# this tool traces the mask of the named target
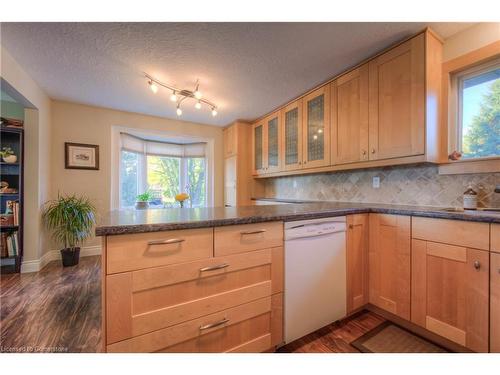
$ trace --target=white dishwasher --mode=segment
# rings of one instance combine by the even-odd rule
[[[288,343],[346,316],[346,216],[302,221],[285,222],[285,278],[284,331],[285,343]]]

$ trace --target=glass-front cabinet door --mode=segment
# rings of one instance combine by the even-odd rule
[[[330,86],[326,85],[309,94],[303,98],[304,123],[303,136],[304,151],[303,160],[303,168],[310,168],[330,165]]]
[[[265,135],[264,146],[266,154],[267,164],[265,167],[265,173],[271,173],[280,171],[281,159],[281,153],[280,148],[281,144],[280,127],[280,119],[279,112],[275,112],[266,118],[265,125],[266,134]]]
[[[262,121],[255,123],[254,122],[252,132],[253,130],[252,139],[253,143],[252,148],[252,172],[254,175],[263,174],[265,171],[266,163],[265,159],[264,146],[264,128],[265,122]]]
[[[302,100],[298,100],[283,108],[281,113],[282,123],[282,170],[293,170],[300,169],[302,166]]]

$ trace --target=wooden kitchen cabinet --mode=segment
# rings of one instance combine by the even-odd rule
[[[266,169],[267,161],[267,153],[265,149],[265,143],[264,139],[265,135],[265,122],[263,120],[257,122],[252,125],[252,174],[257,175],[264,174]]]
[[[368,149],[369,145],[368,130],[368,64],[365,64],[336,79],[331,85],[331,136],[332,164],[343,164],[368,160]]]
[[[281,121],[279,112],[276,112],[259,121],[253,125],[252,147],[253,153],[252,157],[253,163],[252,173],[255,175],[266,174],[280,171],[282,158],[281,153],[281,132],[280,125]]]
[[[284,281],[283,222],[228,226],[213,228],[206,228],[107,236],[103,242],[103,330],[106,352],[259,352],[271,349],[283,341],[283,303]],[[231,242],[227,240],[235,236],[240,240]]]
[[[254,175],[261,177],[291,175],[425,162],[440,163],[447,161],[447,152],[444,140],[447,134],[441,120],[440,101],[442,86],[442,41],[429,29],[375,56],[370,60],[334,78],[329,82],[280,108],[282,121],[282,150],[278,158],[282,161],[280,168],[268,168],[266,158],[264,120],[259,120],[254,142],[256,146]],[[302,144],[297,139],[300,131]],[[302,122],[302,127],[297,127],[297,122]]]
[[[225,158],[232,157],[230,156],[235,156],[237,153],[237,127],[235,126],[229,126],[223,130],[224,157]]]
[[[346,259],[347,263],[347,305],[347,314],[350,314],[368,303],[368,239],[369,235],[368,228],[368,214],[347,215],[347,255]]]
[[[266,169],[266,173],[280,172],[281,162],[281,150],[280,117],[280,112],[275,112],[266,118],[265,123],[265,151],[267,154],[265,158],[267,162]]]
[[[282,168],[284,171],[301,169],[303,161],[303,152],[302,148],[303,142],[302,135],[303,131],[302,114],[302,100],[298,100],[284,107],[281,112],[282,122],[282,150],[281,154],[283,158]]]
[[[369,302],[374,305],[407,320],[410,320],[410,281],[411,269],[410,246],[411,239],[410,234],[410,216],[379,214],[369,214]]]
[[[224,205],[227,207],[244,206],[253,204],[251,198],[263,196],[263,184],[259,181],[253,180],[251,172],[251,161],[248,156],[251,152],[251,146],[249,142],[253,130],[251,124],[243,121],[236,121],[224,130]]]
[[[303,168],[310,168],[326,166],[330,165],[330,85],[325,85],[306,95],[303,99],[303,155]]]
[[[491,230],[490,234],[491,240],[491,251],[498,253],[500,253],[500,224],[491,224]]]
[[[495,253],[491,253],[490,256],[490,305],[490,352],[500,353],[500,254]]]
[[[369,134],[370,160],[385,159],[425,154],[425,77],[425,34],[420,34],[370,61],[369,66]]]
[[[488,342],[489,258],[488,246],[484,243],[481,232],[488,233],[489,225],[484,223],[473,223],[439,219],[433,219],[414,217],[412,227],[412,298],[411,321],[430,331],[477,352],[488,352]],[[456,230],[460,224],[463,230]]]

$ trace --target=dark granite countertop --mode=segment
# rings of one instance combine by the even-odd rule
[[[477,211],[451,212],[435,207],[410,206],[396,205],[335,202],[313,202],[262,198],[257,200],[276,201],[276,205],[229,207],[189,208],[152,209],[144,210],[115,210],[108,213],[100,222],[96,229],[97,236],[137,233],[171,230],[245,224],[272,221],[290,221],[339,216],[358,213],[382,213],[462,220],[492,223],[500,223],[500,213]],[[278,204],[281,202],[295,204]]]

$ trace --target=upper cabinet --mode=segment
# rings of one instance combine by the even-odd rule
[[[235,126],[231,126],[229,127],[224,129],[223,132],[224,154],[224,158],[227,158],[236,155],[237,151],[237,131]]]
[[[369,136],[370,160],[393,158],[424,154],[425,150],[425,34],[421,34],[381,55],[369,62]]]
[[[254,155],[263,166],[254,170],[254,175],[272,176],[291,174],[320,172],[424,162],[440,162],[447,159],[444,142],[448,134],[440,122],[441,75],[442,43],[431,31],[427,30],[397,45],[292,102],[280,109],[280,116],[269,125],[270,117],[259,120],[254,136],[254,145],[261,148]],[[277,122],[281,128],[277,142],[273,137]]]
[[[253,153],[252,158],[253,162],[252,173],[255,175],[271,173],[280,171],[281,163],[281,129],[280,112],[275,112],[269,116],[253,124],[252,141],[253,145],[252,149]]]
[[[282,167],[284,171],[300,169],[302,166],[303,157],[302,148],[302,100],[298,100],[283,108],[281,112],[282,124],[282,147],[283,163]]]
[[[303,160],[304,168],[310,168],[330,165],[330,88],[328,84],[308,94],[303,99],[304,118],[303,125]]]
[[[260,121],[253,124],[252,129],[252,175],[261,174],[265,173],[265,164],[266,166],[264,147],[264,122]]]
[[[276,172],[280,170],[281,160],[281,155],[280,148],[281,144],[280,127],[280,117],[279,112],[274,113],[265,120],[265,141],[266,148],[267,158],[266,156],[267,162],[266,173]]]
[[[332,164],[341,164],[357,162],[368,160],[368,150],[369,146],[368,129],[368,96],[369,70],[368,63],[338,78],[331,85],[331,96],[332,100],[331,107],[331,121],[332,127],[331,136]]]

